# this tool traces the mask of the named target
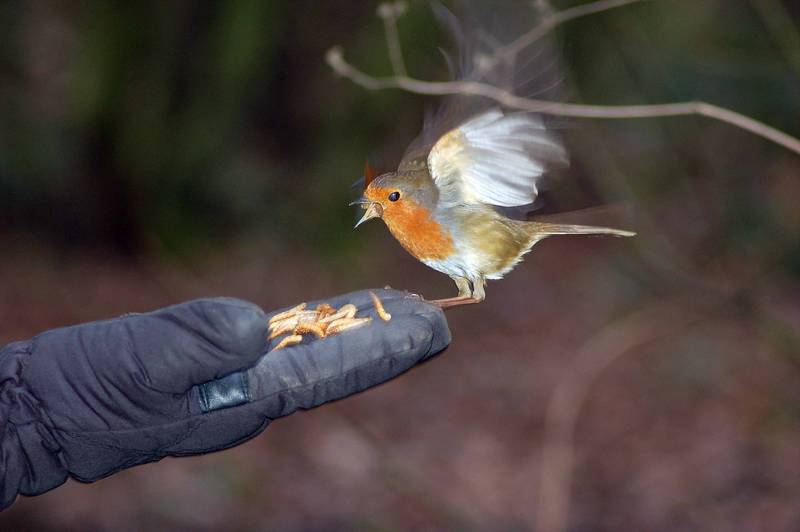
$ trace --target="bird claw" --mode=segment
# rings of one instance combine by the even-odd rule
[[[326,303],[322,303],[312,310],[307,310],[307,303],[301,303],[293,308],[275,315],[268,321],[269,341],[288,333],[270,352],[301,343],[305,334],[313,334],[316,338],[320,339],[362,326],[372,321],[371,317],[356,318],[358,310],[356,306],[350,303],[344,305],[338,309]],[[389,321],[392,317],[385,309],[381,301],[374,293],[369,292],[378,315],[383,321]]]

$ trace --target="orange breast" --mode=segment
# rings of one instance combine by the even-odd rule
[[[449,231],[431,217],[428,211],[409,199],[405,199],[385,210],[383,219],[393,235],[407,251],[417,258],[424,260],[442,260],[454,253],[454,246],[452,237]]]

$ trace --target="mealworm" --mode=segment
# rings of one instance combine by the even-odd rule
[[[335,334],[352,328],[361,326],[372,320],[371,316],[364,318],[342,318],[331,323],[326,330],[327,335]]]
[[[299,326],[298,320],[295,318],[290,318],[275,324],[269,328],[270,333],[268,339],[272,339],[283,334],[289,333]]]
[[[326,303],[321,303],[315,309],[321,319],[322,318],[336,313],[338,311],[334,307]]]
[[[273,351],[278,350],[289,346],[299,344],[304,338],[300,335],[292,335],[284,338],[280,341],[276,347],[271,350]]]
[[[382,303],[376,294],[371,291],[370,290],[369,294],[372,299],[375,308],[378,315],[383,321],[387,321],[391,320],[391,314],[386,311]]]
[[[308,304],[304,302],[288,310],[275,315],[270,318],[268,322],[270,325],[281,320],[293,317],[297,313],[305,309]]]
[[[306,333],[312,333],[318,338],[324,338],[326,335],[326,330],[321,325],[314,323],[300,323],[294,330],[294,335],[300,335]]]
[[[355,317],[357,310],[354,304],[346,304],[333,314],[325,317],[319,320],[319,324],[331,323],[337,320],[342,319],[351,319]]]

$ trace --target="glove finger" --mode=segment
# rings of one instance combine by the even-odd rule
[[[451,337],[443,312],[437,307],[413,295],[393,290],[374,290],[392,317],[390,321],[383,321],[378,316],[368,291],[359,291],[325,301],[335,307],[350,301],[358,307],[358,316],[371,316],[372,321],[362,326],[320,339],[307,334],[301,344],[267,353],[248,374],[250,400],[268,400],[266,415],[273,417],[285,415],[299,408],[308,408],[355,393],[390,379],[445,348],[449,344]],[[270,349],[276,344],[277,339],[272,341]]]

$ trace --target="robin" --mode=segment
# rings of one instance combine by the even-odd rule
[[[486,279],[500,279],[514,268],[536,243],[551,235],[580,234],[604,234],[629,237],[636,233],[607,227],[528,221],[508,214],[529,211],[537,197],[542,177],[553,167],[567,163],[567,151],[538,114],[507,112],[484,99],[457,95],[448,98],[435,116],[427,120],[419,137],[409,146],[396,171],[376,176],[368,167],[365,173],[365,186],[362,197],[354,203],[366,210],[355,227],[373,218],[381,218],[394,236],[409,253],[428,266],[451,277],[458,288],[458,296],[436,301],[443,308],[484,301]],[[531,78],[515,68],[504,70],[504,64],[487,68],[484,54],[477,53],[486,39],[473,38],[470,42],[462,42],[462,79],[482,81],[500,86]],[[458,31],[462,38],[476,32]]]
[[[381,218],[392,234],[409,253],[428,266],[451,277],[458,288],[458,296],[434,302],[443,308],[484,301],[486,279],[500,279],[514,268],[536,243],[551,235],[584,234],[605,234],[617,236],[634,236],[633,232],[605,227],[516,220],[506,215],[504,209],[534,204],[538,192],[536,183],[544,173],[548,161],[565,160],[564,148],[544,127],[537,115],[517,113],[508,114],[496,107],[473,117],[441,136],[428,148],[422,147],[410,150],[400,163],[397,170],[375,177],[366,172],[367,183],[362,198],[357,201],[366,211],[355,226],[374,218]]]

